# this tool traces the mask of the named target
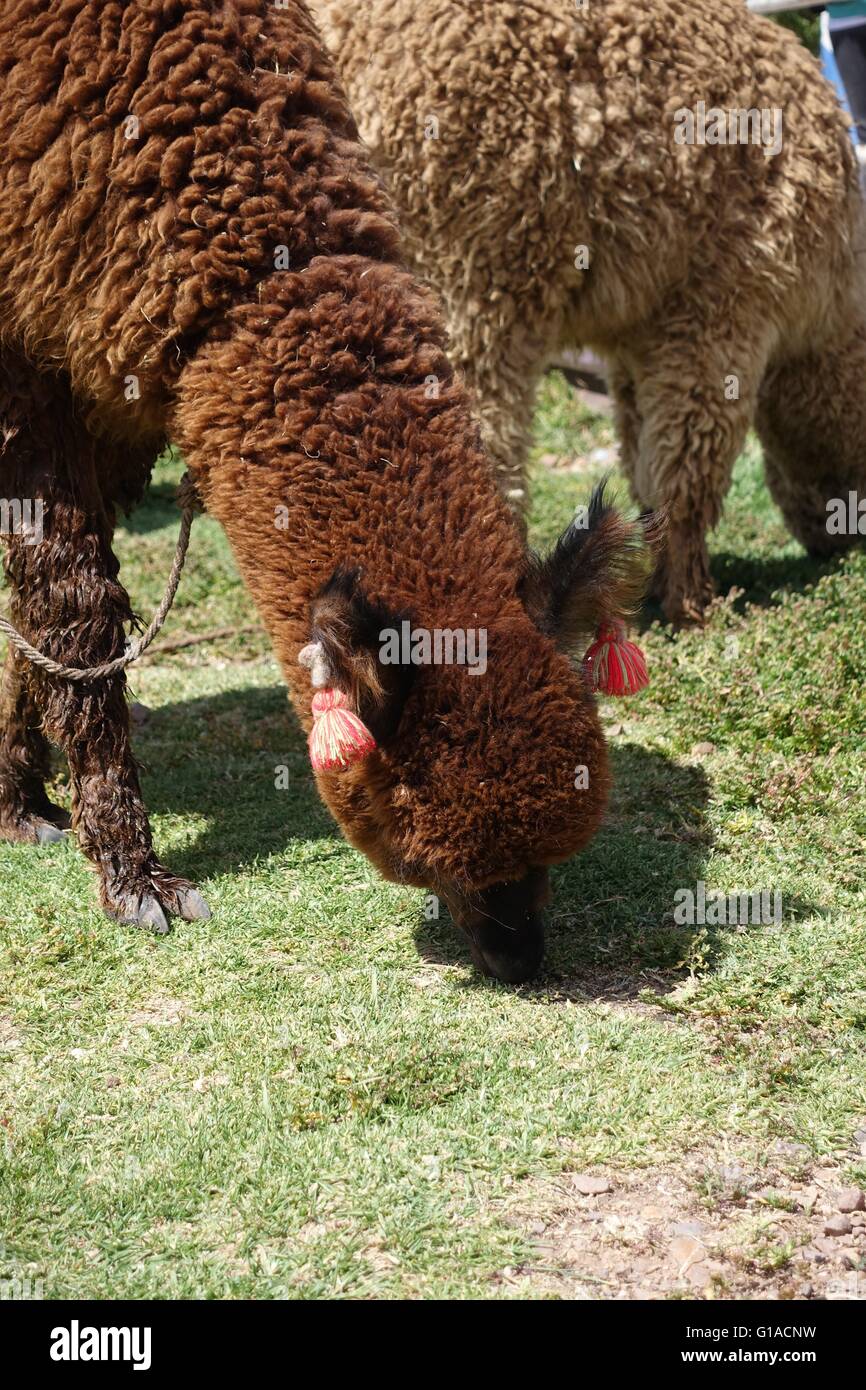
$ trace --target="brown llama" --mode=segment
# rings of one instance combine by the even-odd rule
[[[449,355],[475,396],[485,442],[495,461],[503,491],[519,511],[526,499],[525,463],[536,384],[551,357],[563,345],[594,348],[609,364],[624,472],[640,505],[670,508],[669,548],[657,581],[666,614],[674,622],[699,620],[713,592],[705,535],[718,523],[736,459],[752,422],[764,443],[767,483],[793,534],[813,553],[824,556],[852,545],[857,535],[828,532],[828,502],[866,489],[866,243],[855,156],[835,94],[795,35],[747,11],[742,0],[477,0],[309,0],[347,91],[359,128],[395,199],[409,262],[443,299],[449,332]]]
[[[207,510],[220,521],[273,642],[301,722],[310,730],[311,680],[335,688],[378,745],[346,769],[318,773],[318,789],[345,834],[387,877],[440,892],[467,935],[478,966],[506,980],[526,979],[540,963],[547,867],[581,849],[598,827],[608,791],[607,755],[589,682],[571,663],[600,623],[615,624],[636,601],[648,566],[644,532],[596,497],[586,528],[571,527],[547,562],[533,562],[497,489],[464,393],[445,356],[439,309],[401,263],[395,222],[383,187],[369,169],[345,100],[304,5],[248,0],[15,1],[0,13],[0,492],[44,504],[43,536],[12,535],[6,555],[14,621],[32,643],[66,665],[91,666],[120,654],[131,612],[111,547],[116,512],[141,497],[155,453],[168,438],[179,446]],[[172,913],[188,920],[209,915],[201,895],[157,860],[133,758],[123,677],[77,685],[45,674],[9,652],[0,700],[0,834],[32,844],[59,836],[67,818],[45,795],[48,739],[66,751],[72,779],[72,824],[98,875],[100,899],[109,914],[163,932]],[[419,628],[487,631],[487,674],[452,665],[383,664],[380,635],[408,619]]]

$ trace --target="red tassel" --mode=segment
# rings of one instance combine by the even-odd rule
[[[347,698],[339,689],[326,689],[317,692],[312,699],[314,722],[308,743],[312,766],[315,771],[344,770],[365,757],[377,747],[372,734],[356,713],[349,708]]]
[[[624,628],[620,624],[600,626],[595,641],[588,650],[584,659],[584,666],[590,675],[594,688],[606,695],[615,696],[631,695],[647,686],[649,682],[646,660],[640,648],[625,637]]]

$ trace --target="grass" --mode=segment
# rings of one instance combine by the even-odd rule
[[[83,857],[69,842],[43,850],[0,845],[0,1276],[42,1278],[46,1297],[293,1298],[499,1297],[496,1272],[527,1257],[524,1239],[506,1217],[509,1199],[564,1168],[653,1166],[719,1143],[758,1162],[780,1138],[806,1145],[815,1156],[842,1155],[866,1112],[866,918],[863,727],[866,656],[866,553],[815,566],[789,538],[763,487],[758,449],[748,446],[712,549],[719,586],[744,591],[717,604],[706,632],[675,635],[656,621],[643,634],[654,679],[641,698],[605,707],[617,784],[607,824],[586,853],[558,871],[546,974],[520,991],[479,980],[449,923],[424,921],[422,894],[385,884],[338,836],[316,796],[301,737],[221,533],[207,517],[195,524],[189,569],[166,636],[251,625],[253,631],[141,664],[132,678],[133,696],[152,711],[136,737],[158,846],[164,861],[202,886],[215,915],[158,941],[103,919]],[[149,500],[118,540],[136,605],[149,613],[167,572],[178,525],[170,490],[178,464],[162,461]],[[673,924],[674,891],[700,880],[718,890],[765,888],[783,893],[782,926],[690,931]],[[538,409],[536,455],[559,451],[588,460],[611,440],[608,423],[589,416],[559,377],[549,377]],[[598,472],[590,462],[581,472],[535,471],[533,539],[552,540]]]

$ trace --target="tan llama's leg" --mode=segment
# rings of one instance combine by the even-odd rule
[[[537,385],[546,366],[548,345],[541,332],[509,320],[493,322],[465,307],[453,322],[452,341],[452,358],[472,394],[479,417],[484,442],[492,459],[499,488],[513,510],[521,517],[528,506],[527,466]]]
[[[608,366],[607,382],[614,408],[614,418],[619,446],[620,467],[629,483],[634,501],[643,508],[651,506],[650,500],[640,495],[637,488],[637,470],[641,420],[637,407],[635,383],[631,372],[620,362],[610,362]]]
[[[743,444],[754,413],[756,390],[764,360],[760,351],[743,349],[749,337],[721,312],[710,328],[696,321],[692,306],[672,306],[663,326],[647,341],[636,374],[634,404],[640,422],[632,481],[635,496],[646,505],[666,508],[668,515],[667,544],[657,571],[655,589],[668,619],[677,625],[700,622],[713,594],[706,537],[719,521],[735,462]]]
[[[767,484],[793,535],[815,556],[830,556],[866,539],[866,332],[855,331],[849,339],[830,350],[780,365],[769,372],[760,390],[756,424],[764,450]]]

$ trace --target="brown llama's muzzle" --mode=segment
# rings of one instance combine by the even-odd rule
[[[543,909],[549,899],[549,874],[546,868],[532,869],[521,881],[496,884],[467,896],[453,889],[443,894],[455,923],[467,936],[473,960],[482,973],[508,983],[519,984],[532,979],[540,968],[544,953],[544,928]]]

